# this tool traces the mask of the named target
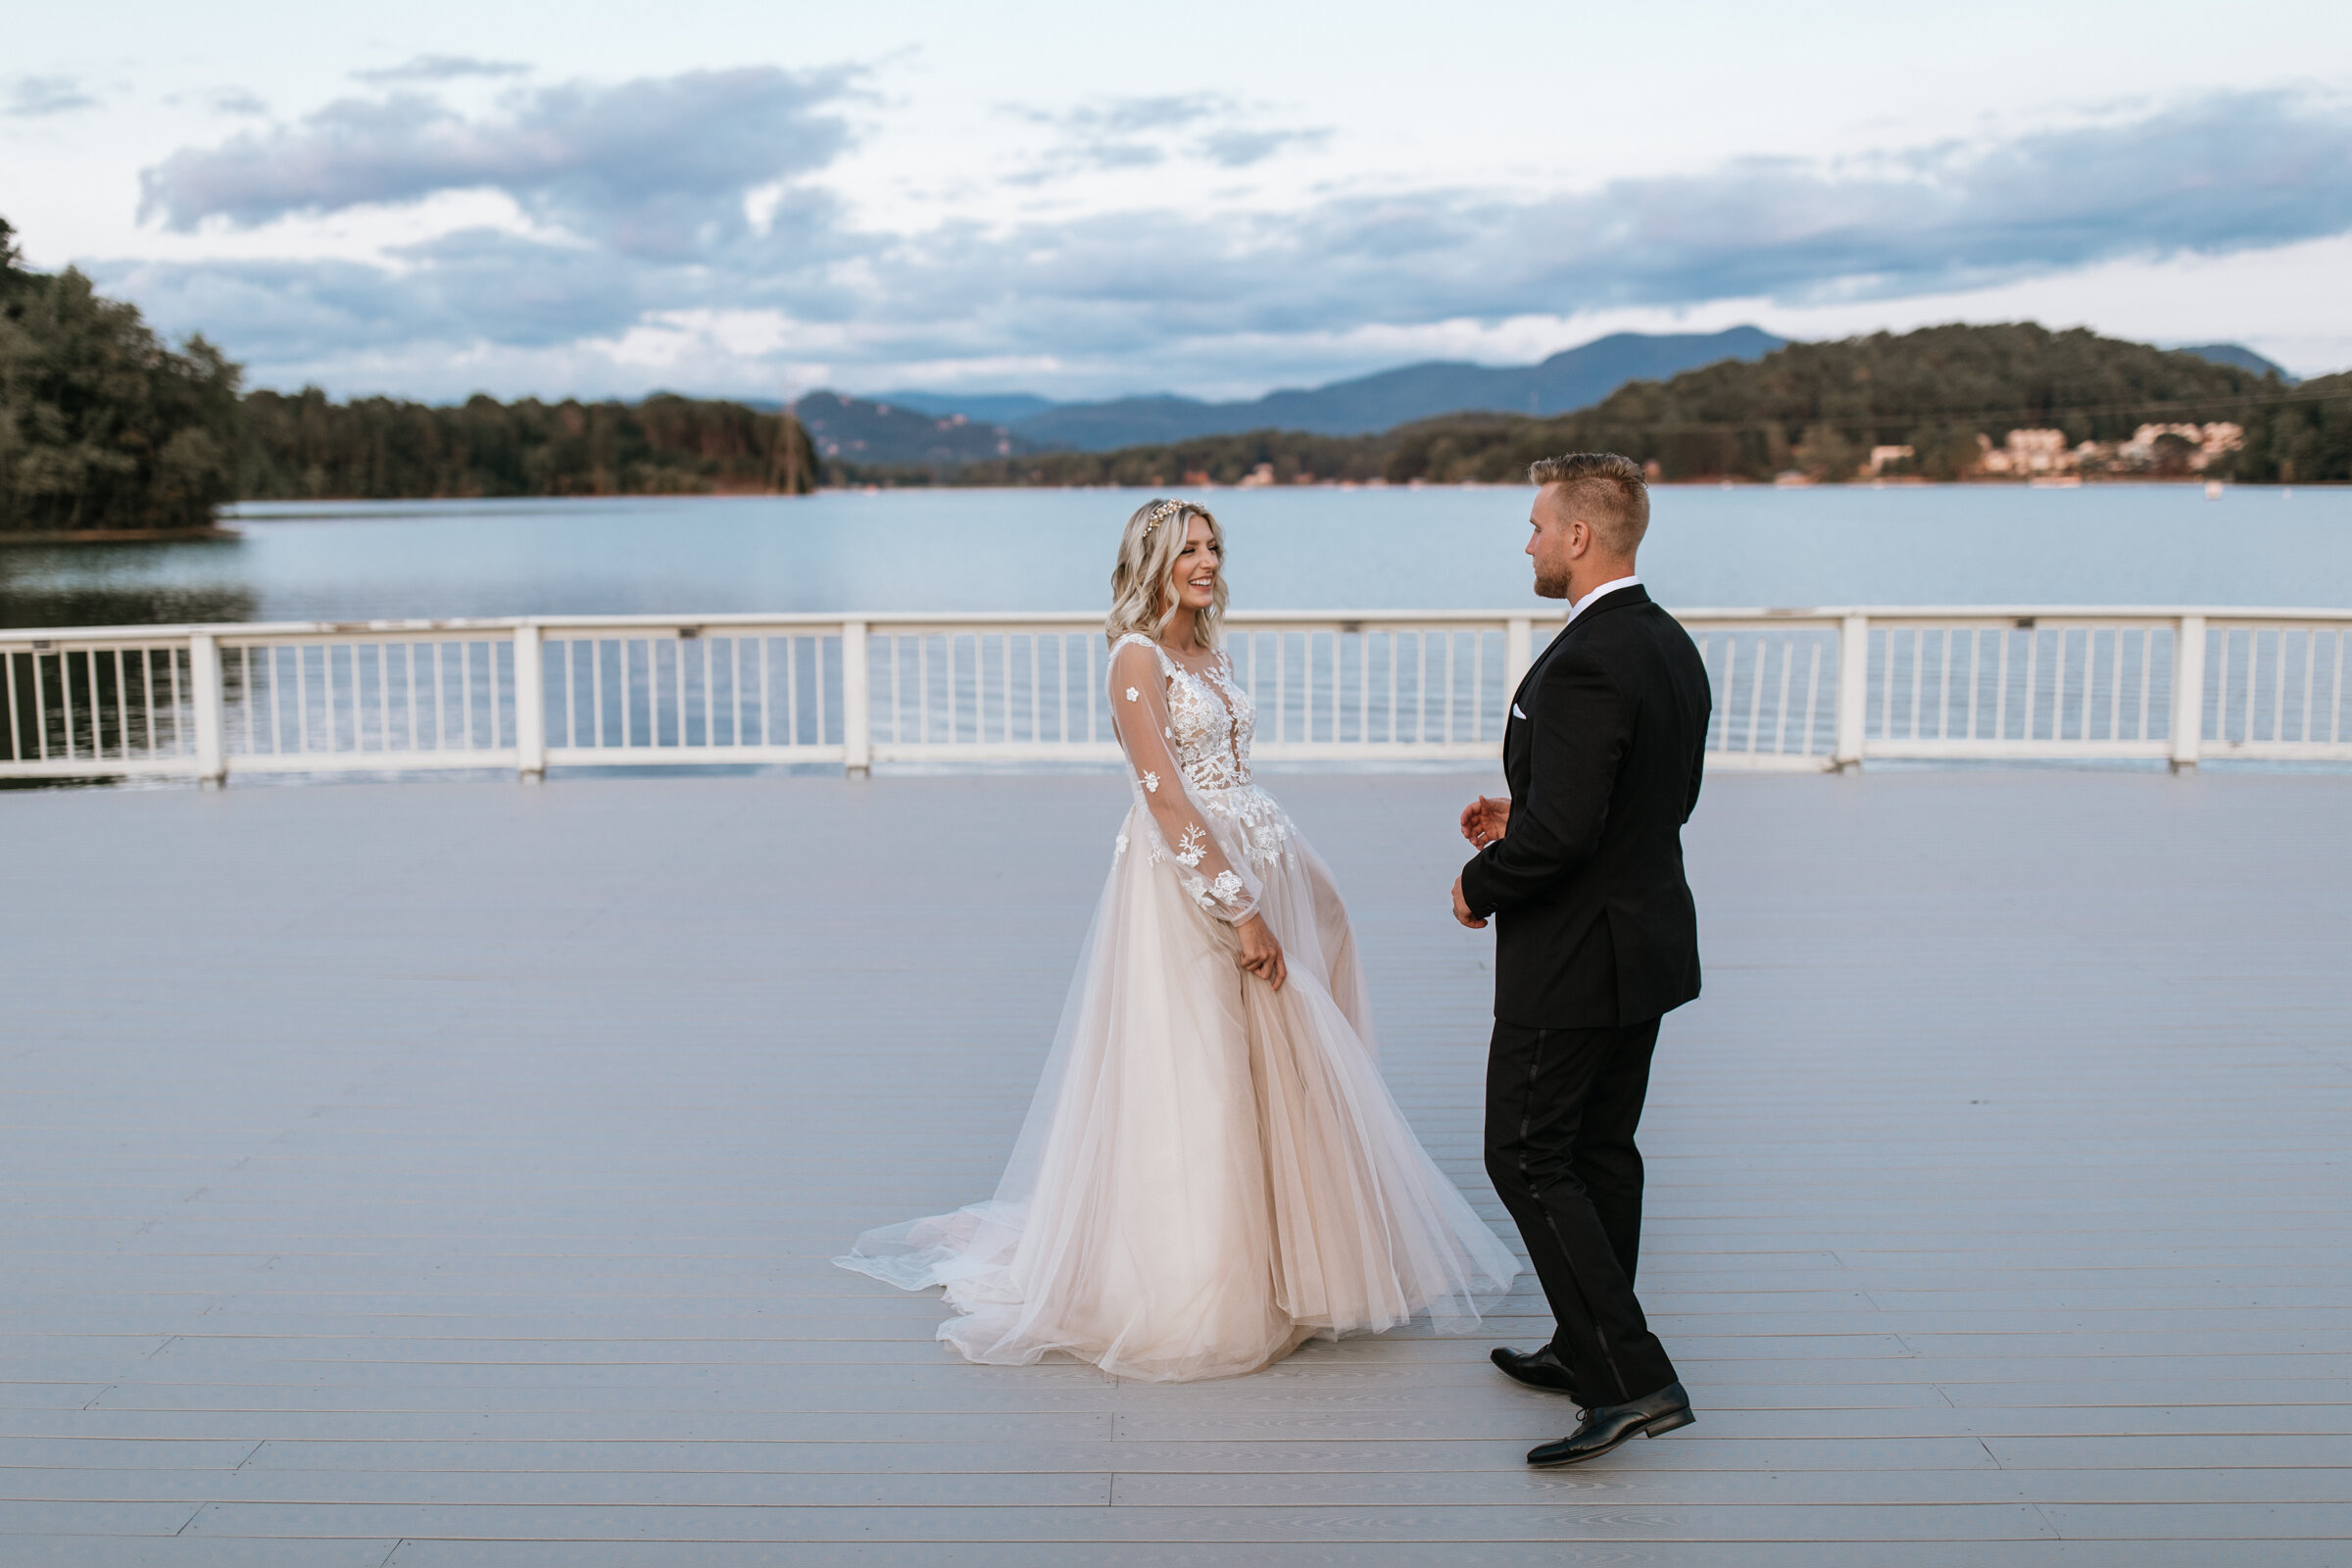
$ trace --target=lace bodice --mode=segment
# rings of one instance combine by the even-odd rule
[[[1169,735],[1178,764],[1193,788],[1205,791],[1234,789],[1250,783],[1250,756],[1254,726],[1254,706],[1248,693],[1233,680],[1230,662],[1220,654],[1205,674],[1197,673],[1173,659],[1149,638],[1130,633],[1113,650],[1137,643],[1152,651],[1164,674]]]
[[[1120,743],[1127,756],[1140,812],[1130,818],[1148,835],[1145,850],[1153,865],[1169,861],[1189,896],[1208,913],[1230,922],[1245,919],[1255,910],[1257,874],[1280,859],[1292,830],[1277,807],[1250,782],[1249,762],[1254,709],[1222,658],[1203,674],[1188,670],[1149,637],[1130,633],[1112,645],[1109,697]],[[1117,853],[1128,851],[1122,834]]]

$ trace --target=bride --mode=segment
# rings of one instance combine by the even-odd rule
[[[1441,1331],[1465,1332],[1477,1323],[1477,1301],[1507,1290],[1517,1263],[1417,1144],[1380,1075],[1369,1036],[1364,986],[1347,914],[1328,871],[1273,799],[1250,780],[1253,707],[1217,646],[1226,596],[1221,529],[1204,508],[1173,499],[1147,504],[1128,520],[1111,581],[1109,701],[1134,796],[1043,1078],[995,1200],[866,1234],[839,1264],[910,1291],[940,1286],[956,1313],[937,1335],[972,1361],[1023,1365],[1061,1351],[1128,1380],[1180,1381],[1253,1373],[1312,1339],[1391,1329],[1426,1312]]]

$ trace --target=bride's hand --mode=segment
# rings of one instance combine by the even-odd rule
[[[1280,946],[1261,915],[1252,914],[1238,926],[1241,949],[1239,960],[1240,967],[1266,980],[1276,991],[1280,990],[1288,974]]]
[[[1509,799],[1481,797],[1464,809],[1460,821],[1462,835],[1477,848],[1482,849],[1505,836],[1511,806]]]

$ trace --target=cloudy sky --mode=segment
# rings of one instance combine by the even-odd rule
[[[1240,397],[1433,357],[1522,363],[1613,329],[1704,330],[1748,320],[1793,336],[2026,318],[2172,343],[2238,339],[2306,375],[2352,366],[2352,12],[2341,0],[2249,0],[2230,8],[2143,0],[1894,8],[1881,4],[1250,3],[841,6],[409,1],[371,8],[237,0],[212,7],[85,2],[14,9],[0,71],[0,206],[36,266],[79,265],[174,335],[200,329],[248,365],[253,384],[427,396],[963,387],[1090,397],[1158,389]]]

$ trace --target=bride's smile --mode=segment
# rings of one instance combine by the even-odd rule
[[[1168,566],[1164,625],[1157,630],[1155,639],[1189,668],[1200,670],[1199,654],[1208,651],[1213,644],[1200,634],[1204,616],[1213,618],[1219,610],[1223,545],[1213,521],[1205,513],[1191,513],[1180,550]]]
[[[1195,514],[1188,531],[1184,550],[1178,557],[1173,574],[1178,608],[1197,613],[1213,606],[1217,581],[1221,568],[1221,553],[1205,517]]]

